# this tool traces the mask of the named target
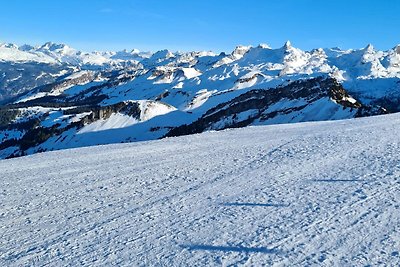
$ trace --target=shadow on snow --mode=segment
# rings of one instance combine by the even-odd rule
[[[252,206],[269,207],[287,207],[290,205],[283,204],[265,203],[245,203],[235,202],[232,202],[228,203],[224,203],[221,205],[226,206]]]
[[[181,248],[184,248],[190,250],[197,250],[212,251],[231,252],[252,253],[277,254],[281,253],[280,252],[280,251],[276,249],[271,249],[263,247],[254,247],[232,246],[219,246],[207,245],[195,244],[191,244],[189,245],[180,245]]]
[[[364,182],[367,180],[355,179],[314,179],[310,181],[315,182],[324,182],[331,183],[340,182],[338,183],[343,182]]]

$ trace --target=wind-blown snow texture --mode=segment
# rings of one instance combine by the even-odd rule
[[[0,265],[5,266],[101,266],[114,264],[122,266],[146,266],[157,265],[172,266],[248,265],[301,266],[398,266],[400,262],[400,155],[400,116],[396,114],[343,121],[253,127],[187,136],[140,143],[109,145],[37,154],[32,156],[0,161]]]

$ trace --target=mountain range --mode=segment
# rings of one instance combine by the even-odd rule
[[[115,52],[82,52],[65,45],[50,42],[40,46],[0,44],[0,99],[2,103],[0,110],[0,158],[15,157],[44,151],[102,144],[140,141],[239,127],[309,121],[336,120],[398,112],[400,108],[400,44],[386,51],[376,50],[371,44],[361,49],[320,48],[306,51],[296,48],[289,42],[276,49],[264,44],[257,46],[238,46],[230,53],[215,53],[207,51],[177,52],[162,50],[154,53],[135,50]]]

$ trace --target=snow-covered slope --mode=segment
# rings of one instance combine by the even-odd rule
[[[109,266],[229,266],[400,266],[400,155],[400,115],[394,114],[353,120],[252,127],[138,143],[101,146],[44,153],[8,160],[0,161],[0,266]]]

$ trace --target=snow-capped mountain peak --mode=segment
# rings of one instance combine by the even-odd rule
[[[368,44],[364,49],[365,51],[371,53],[375,51],[375,50],[372,44]]]
[[[140,50],[138,49],[133,49],[129,52],[132,54],[139,54],[140,52]]]
[[[290,41],[288,41],[290,40],[286,41],[283,47],[283,49],[288,50],[292,48],[292,45]]]
[[[38,48],[40,49],[39,50],[59,51],[63,51],[72,49],[68,46],[68,45],[60,43],[60,44],[55,43],[51,42],[47,42]]]
[[[400,56],[400,44],[395,47],[394,48],[395,53],[399,54]]]
[[[262,43],[258,45],[259,48],[264,49],[272,49],[269,45],[265,43]]]
[[[24,51],[31,51],[35,49],[35,47],[31,45],[27,44],[25,44],[21,46],[20,45],[19,50]]]
[[[0,43],[0,48],[16,49],[18,49],[18,46],[16,44],[10,43]]]
[[[236,47],[232,53],[232,55],[235,59],[239,59],[251,49],[251,46],[246,46],[240,45]]]
[[[173,58],[175,55],[170,51],[166,49],[158,51],[156,53],[155,52],[151,58],[152,59],[154,60],[165,59]]]

